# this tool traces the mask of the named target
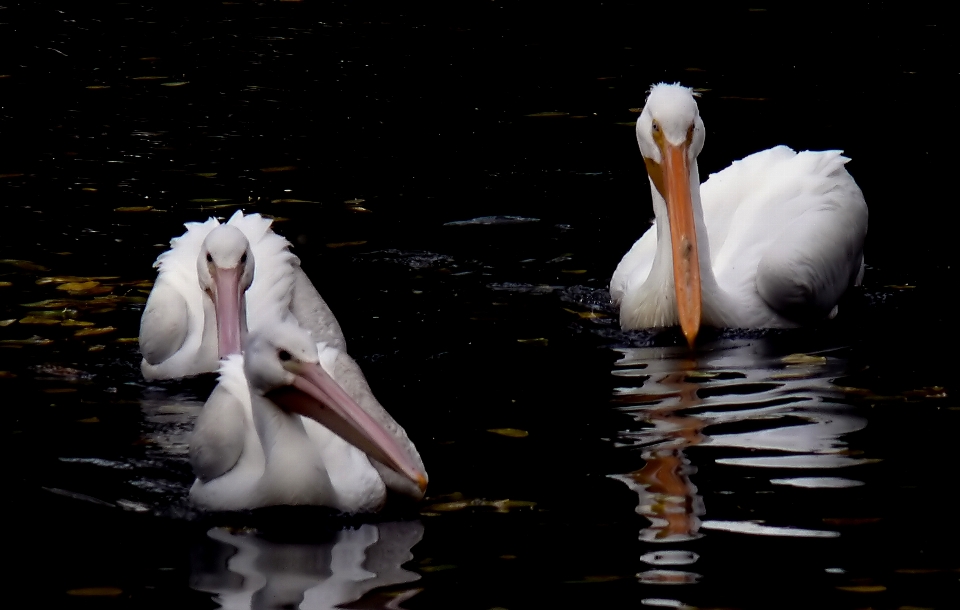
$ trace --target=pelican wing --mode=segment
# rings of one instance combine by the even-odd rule
[[[190,318],[188,305],[180,291],[170,282],[166,281],[161,277],[154,286],[149,296],[141,319],[140,336],[140,349],[145,361],[151,365],[157,365],[167,360],[182,348],[190,328]]]
[[[344,352],[346,351],[346,342],[339,324],[333,313],[301,268],[297,265],[294,271],[294,284],[291,302],[291,310],[299,325],[309,331],[316,342],[320,342]]]
[[[220,381],[206,402],[197,420],[189,441],[190,459],[194,472],[200,481],[209,482],[222,476],[234,468],[244,451],[249,429],[253,427],[249,390],[242,372],[242,362],[239,356],[233,356],[222,365]],[[256,443],[250,443],[248,450],[257,450]]]
[[[867,210],[862,193],[843,165],[849,160],[836,151],[795,153],[787,147],[780,146],[749,156],[710,178],[702,187],[703,206],[712,255],[712,265],[719,284],[730,292],[742,294],[755,290],[767,305],[786,318],[799,322],[825,317],[850,285],[856,282],[862,266],[862,249],[867,227]]]

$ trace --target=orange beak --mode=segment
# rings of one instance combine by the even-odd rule
[[[659,137],[658,143],[663,161],[661,166],[645,158],[647,169],[656,187],[666,201],[670,228],[676,301],[681,329],[692,349],[699,330],[702,304],[698,249],[690,186],[690,172],[688,160],[688,142],[676,146]]]

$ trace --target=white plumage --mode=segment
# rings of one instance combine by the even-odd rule
[[[217,370],[221,356],[237,353],[248,323],[278,315],[283,319],[290,315],[316,338],[345,351],[345,340],[335,317],[301,269],[299,260],[289,249],[291,243],[271,230],[271,221],[256,214],[245,215],[238,210],[224,226],[213,217],[202,223],[185,223],[186,233],[171,240],[171,249],[160,255],[154,265],[160,271],[141,318],[140,343],[143,360],[140,368],[147,380],[183,377]],[[239,281],[233,281],[231,273],[238,274]]]
[[[796,153],[783,145],[759,152],[732,164],[700,185],[696,160],[704,140],[703,124],[690,88],[663,84],[653,87],[636,126],[638,142],[648,170],[656,220],[619,263],[609,286],[614,303],[620,306],[621,326],[626,329],[681,326],[691,346],[700,326],[753,328],[794,326],[835,315],[837,301],[849,287],[862,278],[863,244],[867,228],[867,209],[861,191],[843,165],[849,160],[836,151]]]
[[[374,511],[382,507],[388,489],[420,499],[428,481],[420,456],[404,431],[376,400],[355,361],[339,349],[322,343],[314,344],[310,333],[290,322],[276,321],[250,333],[244,356],[232,355],[225,359],[220,369],[220,382],[204,406],[190,440],[191,462],[198,477],[190,492],[192,501],[205,508],[217,510],[238,510],[279,504],[328,506],[346,512]]]

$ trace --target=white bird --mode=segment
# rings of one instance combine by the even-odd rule
[[[271,230],[271,221],[256,214],[244,215],[238,210],[224,226],[212,217],[204,223],[185,223],[186,233],[171,241],[171,249],[161,254],[155,264],[159,273],[142,315],[140,332],[141,370],[147,380],[175,378],[218,370],[220,357],[238,353],[247,330],[247,322],[280,313],[282,317],[291,315],[318,340],[344,351],[345,340],[335,317],[301,269],[299,260],[289,249],[291,243]]]
[[[262,331],[252,331],[245,344],[244,355],[228,355],[220,368],[220,382],[203,407],[190,439],[190,459],[197,477],[189,496],[200,507],[216,510],[236,510],[283,504],[325,505],[346,512],[365,512],[380,509],[386,498],[387,488],[420,499],[427,485],[427,476],[417,450],[402,429],[374,397],[356,362],[340,349],[314,341],[309,332],[289,321],[265,324]]]
[[[783,145],[759,152],[732,164],[700,185],[697,158],[703,147],[704,127],[691,89],[677,85],[658,84],[652,88],[635,129],[649,177],[656,220],[620,262],[612,278],[609,292],[618,306],[623,329],[679,326],[692,347],[701,324],[717,327],[748,328],[787,327],[835,316],[837,301],[850,286],[860,283],[863,270],[863,245],[867,229],[867,208],[861,191],[843,165],[849,160],[836,151],[796,153]]]

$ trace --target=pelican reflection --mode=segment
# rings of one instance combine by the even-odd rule
[[[712,450],[721,449],[711,463],[759,470],[751,473],[760,485],[787,485],[799,488],[855,487],[861,482],[834,474],[837,470],[874,461],[851,455],[844,437],[865,427],[867,420],[852,413],[852,408],[842,402],[843,390],[831,382],[846,373],[847,360],[830,355],[768,354],[763,341],[725,341],[694,355],[682,348],[624,348],[612,374],[622,380],[612,400],[638,423],[619,434],[619,445],[640,449],[643,466],[631,473],[612,475],[638,494],[639,502],[636,511],[651,523],[640,531],[640,540],[651,543],[681,544],[704,536],[702,530],[721,530],[760,535],[832,537],[836,532],[812,530],[791,522],[780,527],[759,527],[753,523],[704,519],[708,510],[694,482],[698,466],[686,454],[691,447],[698,447],[698,460]],[[656,568],[637,576],[644,582],[695,582],[700,575],[675,568],[694,564],[699,556],[688,549],[658,548],[644,554],[640,559]],[[798,476],[782,476],[795,471]]]
[[[283,542],[268,540],[254,533],[232,532],[222,528],[213,528],[207,532],[208,539],[195,551],[191,587],[197,590],[213,593],[215,602],[225,609],[297,608],[303,610],[328,610],[358,600],[375,588],[408,583],[418,580],[419,575],[400,567],[413,558],[411,550],[423,537],[422,523],[409,521],[360,525],[356,528],[344,528],[324,542]],[[396,608],[419,590],[411,589],[395,595],[385,607]]]

